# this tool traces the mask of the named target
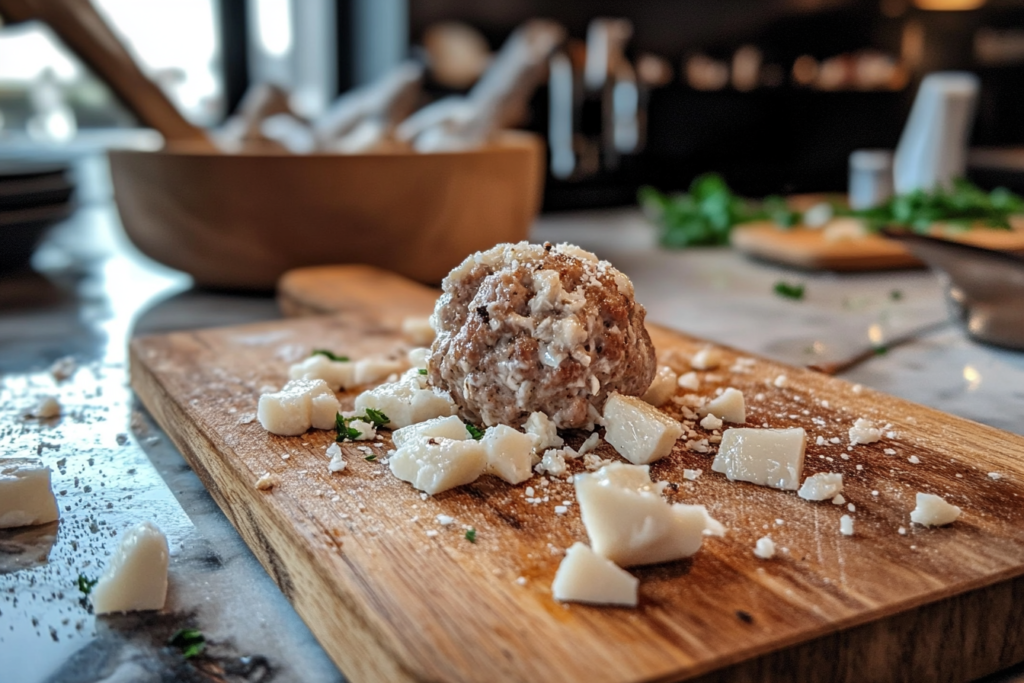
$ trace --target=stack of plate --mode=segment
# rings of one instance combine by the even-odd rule
[[[67,168],[60,165],[0,160],[0,274],[26,266],[32,254],[47,228],[68,216],[72,210],[71,199],[74,186],[68,175]]]

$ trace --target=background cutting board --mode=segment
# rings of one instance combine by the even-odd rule
[[[808,270],[863,271],[918,267],[925,265],[908,252],[902,244],[877,235],[868,235],[856,240],[826,241],[821,230],[800,229],[781,230],[773,223],[757,223],[736,228],[731,235],[731,245],[751,256]],[[1024,251],[1024,219],[1016,218],[1011,222],[1016,228],[1010,231],[980,228],[948,236],[952,239],[984,248],[1013,251]]]
[[[514,488],[486,476],[473,485],[426,498],[393,477],[381,461],[390,445],[371,446],[375,460],[352,444],[343,445],[350,465],[343,473],[329,474],[324,450],[335,434],[317,431],[291,438],[268,435],[253,418],[261,386],[284,384],[289,363],[323,347],[357,357],[405,351],[394,309],[429,314],[433,290],[365,270],[347,272],[346,314],[139,338],[131,344],[131,384],[343,672],[353,681],[532,681],[805,680],[952,680],[973,678],[1024,659],[1024,509],[1024,439],[817,374],[758,359],[749,374],[731,374],[732,350],[721,369],[703,374],[702,394],[732,384],[748,396],[748,425],[804,426],[811,435],[805,472],[842,471],[855,513],[829,503],[804,502],[793,494],[730,481],[710,472],[711,457],[682,449],[652,467],[654,478],[670,480],[669,500],[704,504],[730,530],[724,539],[710,538],[693,559],[632,570],[641,580],[639,608],[630,610],[559,604],[549,593],[562,548],[586,538],[570,483],[532,481]],[[937,492],[964,509],[962,518],[950,528],[926,529],[908,523],[916,491]],[[846,431],[857,416],[891,424],[896,437],[846,451]],[[704,342],[660,328],[650,328],[658,351],[678,367]],[[773,560],[758,560],[752,552],[756,538],[770,533],[780,551]],[[265,472],[278,474],[281,484],[259,492],[253,484]],[[856,518],[856,536],[839,535],[840,515]],[[527,484],[549,501],[536,505],[525,502]],[[705,471],[695,483],[682,479],[683,467]],[[439,513],[456,517],[456,525],[442,528],[434,519]],[[842,438],[841,445],[814,446],[817,436]],[[476,544],[465,540],[463,524],[477,529]],[[768,383],[781,373],[790,379],[785,389]],[[565,516],[552,511],[565,500],[573,502]]]

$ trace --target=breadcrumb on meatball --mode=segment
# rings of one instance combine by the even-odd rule
[[[545,412],[560,429],[593,426],[611,392],[640,396],[646,391],[656,372],[655,350],[644,325],[646,310],[634,300],[634,289],[628,277],[593,254],[571,244],[519,244],[501,244],[470,256],[446,277],[431,322],[437,333],[427,362],[430,384],[449,392],[463,419],[479,424],[520,426],[535,411]]]

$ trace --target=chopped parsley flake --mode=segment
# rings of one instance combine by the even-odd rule
[[[801,284],[793,284],[783,281],[779,281],[775,283],[773,290],[779,296],[795,300],[802,300],[805,293],[805,285]]]
[[[465,531],[465,539],[472,543],[476,542],[476,532],[475,528],[471,528]]]
[[[333,361],[346,362],[350,360],[348,356],[341,356],[337,355],[330,351],[325,349],[314,349],[311,354],[311,356],[322,355]]]
[[[428,371],[424,368],[420,368],[418,371],[420,375],[427,375],[428,373]]]
[[[385,426],[390,422],[390,418],[380,411],[368,407],[365,412],[365,421],[372,423],[377,428],[381,428]]]
[[[903,299],[903,294],[901,290],[895,289],[890,292],[889,298],[893,301],[899,301]]]
[[[93,587],[98,583],[98,579],[90,579],[83,574],[79,574],[77,578],[77,585],[79,590],[85,595],[89,595]]]
[[[372,455],[366,455],[364,459],[371,462],[375,461],[377,456],[374,454],[370,454]]]
[[[881,345],[874,348],[875,355],[885,355],[888,351],[888,347],[884,345]]]
[[[185,659],[191,659],[201,654],[204,650],[206,645],[205,637],[199,629],[189,628],[179,629],[168,641],[168,644],[181,650],[182,654]]]
[[[478,441],[482,439],[484,435],[484,431],[471,424],[467,423],[465,425],[468,432],[473,439]]]
[[[349,426],[350,423],[357,420],[373,424],[375,428],[381,428],[386,426],[390,422],[390,418],[381,411],[370,408],[366,410],[364,414],[347,418],[339,413],[336,416],[336,427],[338,431],[336,441],[341,442],[348,440],[356,441],[361,435],[361,430]]]

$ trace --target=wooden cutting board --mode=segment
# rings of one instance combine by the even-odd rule
[[[826,241],[821,230],[805,229],[781,230],[773,223],[755,223],[738,228],[732,232],[731,243],[734,247],[751,256],[808,270],[865,271],[920,267],[924,264],[899,243],[874,234],[852,240]],[[951,239],[990,249],[1014,251],[1024,250],[1024,220],[1015,220],[1016,229],[1011,231],[980,228],[951,235]]]
[[[681,441],[672,455],[651,467],[654,478],[668,480],[670,501],[704,504],[729,530],[725,538],[708,538],[693,559],[630,570],[640,578],[640,606],[633,610],[557,603],[549,591],[563,548],[587,539],[571,484],[534,479],[516,488],[486,476],[472,485],[427,498],[391,475],[383,461],[390,442],[370,446],[374,460],[351,443],[343,445],[349,464],[343,473],[329,474],[324,452],[335,434],[322,430],[291,438],[268,435],[253,418],[261,387],[283,385],[289,363],[320,347],[360,357],[402,352],[407,346],[392,308],[426,315],[433,291],[365,271],[348,273],[347,312],[339,315],[144,337],[131,344],[131,384],[344,674],[354,681],[567,681],[954,680],[974,678],[1024,659],[1024,439],[822,375],[757,358],[748,375],[729,372],[736,352],[726,349],[723,367],[701,374],[703,395],[730,384],[745,391],[750,426],[805,427],[810,435],[805,472],[842,471],[853,513],[844,506],[803,501],[794,494],[726,480],[710,471],[712,456],[686,451]],[[936,492],[965,510],[960,520],[948,528],[924,529],[908,522],[916,491]],[[681,370],[702,341],[659,327],[650,327],[658,351]],[[894,437],[847,450],[847,429],[858,416],[889,424]],[[756,539],[770,533],[780,551],[774,559],[761,561],[752,554]],[[255,481],[269,471],[281,482],[269,491],[256,490]],[[847,513],[855,519],[855,536],[839,534],[839,517]],[[696,482],[683,479],[683,468],[704,470]],[[546,502],[527,503],[526,485]],[[456,518],[450,527],[436,523],[439,513]],[[465,525],[476,529],[475,544],[465,538]],[[564,500],[571,503],[565,516],[553,512]],[[782,373],[789,377],[784,389],[772,383]],[[578,446],[583,434],[570,434],[568,443]],[[605,444],[600,455],[616,457]],[[354,392],[341,396],[350,407]]]

